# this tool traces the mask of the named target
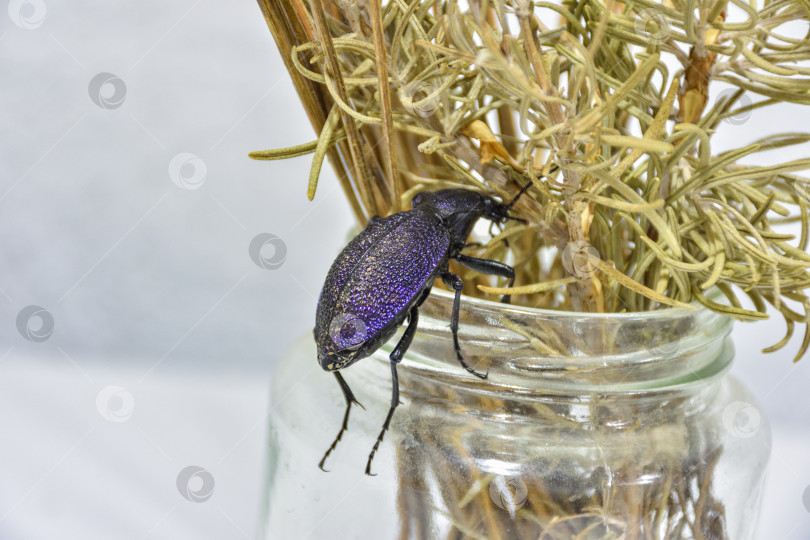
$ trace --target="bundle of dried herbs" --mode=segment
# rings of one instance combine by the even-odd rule
[[[260,5],[319,139],[293,148],[251,153],[256,159],[280,159],[314,152],[308,195],[313,198],[324,157],[329,157],[359,223],[406,208],[410,197],[420,189],[463,185],[505,197],[529,181],[536,187],[516,210],[531,223],[511,226],[476,251],[479,256],[509,257],[518,272],[518,304],[596,312],[636,311],[696,301],[741,320],[764,319],[768,303],[784,315],[788,334],[768,352],[786,345],[797,324],[808,324],[808,179],[795,173],[810,166],[800,147],[810,135],[796,132],[770,134],[734,150],[712,153],[711,139],[721,122],[788,101],[799,107],[810,104],[810,41],[789,36],[790,24],[810,18],[806,5],[798,1],[767,2],[758,7],[742,2],[577,2],[475,1],[463,5],[456,1],[326,2],[322,0],[260,0]],[[753,165],[761,152],[796,146],[795,160],[769,165]],[[703,294],[713,285],[721,289],[731,305],[713,303]],[[709,88],[720,83],[729,89],[710,105]],[[800,222],[801,237],[784,233],[781,224]],[[475,278],[466,293],[475,296],[486,278]],[[797,360],[810,344],[807,330]],[[746,309],[740,298],[751,298]]]
[[[517,0],[366,0],[258,0],[318,140],[291,148],[254,152],[250,157],[269,160],[313,154],[307,194],[313,199],[324,159],[328,157],[359,224],[404,209],[419,190],[464,186],[508,199],[529,182],[534,186],[519,200],[514,212],[529,223],[511,222],[493,238],[467,248],[472,255],[507,261],[516,268],[517,287],[510,290],[515,304],[588,312],[643,311],[695,302],[744,322],[766,318],[769,304],[783,315],[788,329],[784,338],[764,351],[774,351],[788,344],[797,324],[806,326],[797,361],[810,345],[808,289],[810,178],[796,173],[810,168],[810,158],[804,156],[810,134],[799,132],[810,98],[810,7],[798,0],[757,0],[635,1],[567,0],[560,3]],[[722,521],[723,505],[711,498],[713,467],[721,448],[707,460],[700,459],[678,485],[653,487],[627,511],[665,525],[668,537],[712,537],[709,519]],[[712,151],[714,135],[786,102],[796,108],[797,124],[723,152]],[[604,518],[591,512],[604,503],[596,496],[578,509],[542,490],[528,496],[560,530],[574,519]],[[485,496],[479,505],[457,489],[446,502],[459,525],[487,514]],[[489,279],[457,267],[469,295],[504,294]],[[426,477],[447,468],[445,461],[463,449],[437,448],[424,457]],[[766,151],[791,149],[795,159],[773,163]],[[674,459],[660,464],[676,479],[685,462]],[[508,523],[493,522],[489,537],[507,537]],[[727,302],[710,299],[707,289],[719,289]],[[505,403],[494,398],[486,403],[496,409]],[[546,528],[543,538],[561,537]]]

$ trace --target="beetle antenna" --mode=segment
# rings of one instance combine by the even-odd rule
[[[506,215],[502,218],[505,220],[510,220],[517,221],[524,224],[528,224],[527,220],[522,218],[514,217]]]
[[[532,186],[531,180],[527,185],[523,187],[513,199],[505,206],[504,211],[504,219],[510,219],[527,223],[527,221],[519,218],[514,218],[510,216],[506,215],[511,209],[520,197]],[[550,172],[554,172],[560,168],[556,165],[554,165],[550,168]]]
[[[524,193],[533,185],[530,181],[526,186],[524,186],[512,200],[505,206],[504,212],[507,213],[514,205],[523,193]]]
[[[521,189],[517,195],[507,204],[505,208],[505,212],[508,212],[518,200],[522,194],[526,192],[532,185],[532,183],[530,180],[529,183]],[[557,165],[553,165],[548,172],[555,172],[559,168]],[[515,219],[517,218],[512,218],[508,216],[505,216],[506,219]],[[525,221],[526,220],[520,220]]]

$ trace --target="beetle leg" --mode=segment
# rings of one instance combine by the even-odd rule
[[[458,325],[459,319],[460,299],[463,283],[460,277],[448,271],[442,274],[441,277],[444,283],[455,292],[454,302],[451,317],[451,330],[453,335],[454,347],[458,360],[465,369],[472,374],[482,379],[486,378],[488,373],[480,373],[476,371],[467,364],[463,358],[458,339]],[[470,258],[476,260],[481,259]]]
[[[498,225],[498,222],[493,220],[493,221],[490,222],[490,225],[488,230],[488,234],[492,237],[496,236],[496,235],[492,233],[493,226],[494,227]]]
[[[415,334],[418,322],[418,312],[417,305],[411,308],[409,315],[409,322],[407,327],[400,340],[392,352],[389,356],[391,362],[398,364],[401,360],[411,343]],[[427,296],[424,292],[423,295],[418,302],[421,304]]]
[[[471,257],[463,254],[459,254],[452,258],[461,264],[480,273],[501,276],[509,279],[508,287],[512,287],[515,280],[515,270],[510,266],[500,262],[486,259]],[[502,302],[506,303],[510,303],[512,296],[508,294],[503,296]]]
[[[388,428],[395,409],[399,403],[399,395],[398,376],[396,367],[409,347],[415,334],[418,322],[418,310],[415,305],[409,312],[409,322],[407,327],[400,340],[392,352],[389,357],[391,365],[392,377],[392,396],[391,405],[381,431],[375,443],[369,456],[365,473],[366,475],[374,476],[370,469],[372,461],[377,450],[383,439],[384,434]],[[420,301],[424,299],[425,295]]]
[[[427,288],[423,291],[422,295],[415,305],[417,308],[423,304],[424,302],[428,297],[432,289],[432,284],[431,286]]]
[[[341,439],[343,434],[347,429],[350,410],[353,402],[362,408],[364,408],[359,401],[357,401],[350,388],[339,372],[335,371],[332,373],[334,373],[340,386],[347,404],[341,429],[332,444],[325,453],[318,465],[321,470],[328,472],[323,467],[326,460],[332,451],[334,450]]]

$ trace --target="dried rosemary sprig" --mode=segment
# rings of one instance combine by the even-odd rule
[[[532,226],[512,225],[479,249],[479,256],[506,257],[516,266],[518,285],[526,284],[514,301],[527,305],[590,311],[637,311],[694,301],[742,320],[763,319],[769,303],[785,317],[788,335],[766,352],[785,346],[798,323],[806,327],[797,360],[810,346],[808,295],[810,257],[807,253],[810,178],[795,174],[810,167],[800,145],[810,141],[810,133],[775,133],[728,152],[712,153],[712,137],[723,121],[738,122],[746,115],[787,101],[798,107],[810,105],[810,41],[786,35],[785,23],[810,18],[806,4],[797,0],[754,3],[727,0],[665,3],[571,0],[556,4],[518,0],[471,1],[463,7],[456,1],[326,2],[322,0],[259,0],[262,9],[319,139],[305,146],[250,154],[256,159],[277,159],[315,152],[308,194],[313,198],[322,161],[328,156],[359,222],[405,208],[414,192],[429,186],[464,185],[506,197],[530,181],[535,187],[516,209]],[[773,165],[757,164],[763,151],[795,146],[798,158]],[[714,303],[703,294],[710,287],[720,288],[730,305]],[[721,82],[731,88],[709,104],[709,89]],[[780,231],[781,225],[800,222],[800,239]],[[473,284],[492,284],[477,277],[465,293],[480,294]],[[538,284],[550,282],[558,284],[556,291]],[[742,306],[746,296],[754,309]]]

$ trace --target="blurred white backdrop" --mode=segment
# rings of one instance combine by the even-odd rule
[[[250,2],[61,2],[54,0],[12,0],[0,20],[0,101],[3,138],[0,151],[0,539],[255,538],[260,513],[267,413],[279,397],[266,394],[273,366],[296,337],[311,331],[317,296],[330,263],[344,243],[352,218],[331,170],[325,167],[314,203],[305,198],[309,159],[258,163],[247,158],[248,151],[300,144],[315,138],[256,3]],[[791,364],[798,342],[768,357],[758,351],[781,338],[783,325],[778,318],[754,325],[737,323],[734,334],[738,352],[733,372],[752,389],[773,425],[774,446],[761,530],[763,538],[810,539],[810,392],[810,359]],[[781,124],[783,130],[800,130],[794,110],[781,109],[762,118],[755,114],[738,125],[725,125],[717,141],[751,140]],[[278,264],[263,269],[249,257],[249,244],[260,233],[277,236],[287,250],[268,254]],[[40,317],[21,317],[28,305],[41,307]],[[324,411],[339,424],[342,411]]]

